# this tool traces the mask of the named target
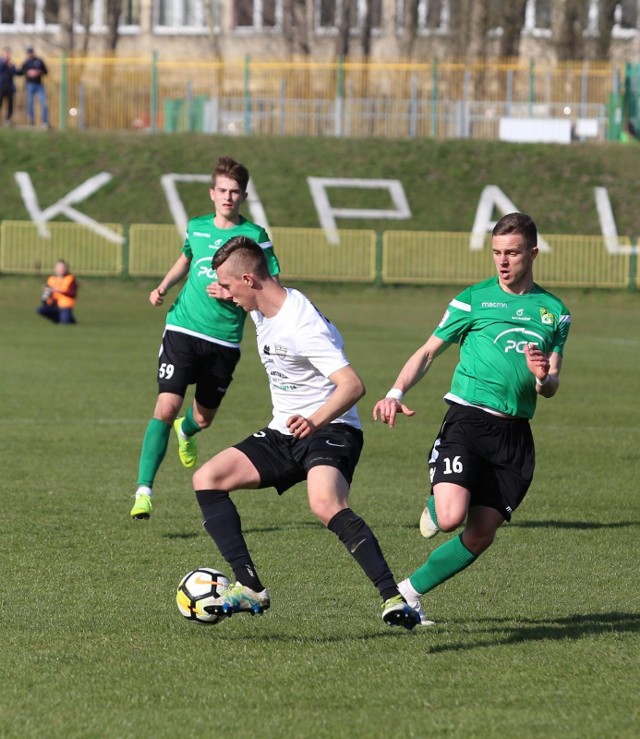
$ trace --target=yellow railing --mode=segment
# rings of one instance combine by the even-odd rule
[[[483,138],[496,135],[496,127],[486,123],[499,115],[562,117],[569,108],[573,116],[606,118],[606,108],[619,80],[624,78],[624,64],[615,62],[575,62],[553,63],[519,60],[468,63],[435,60],[426,63],[300,62],[265,62],[167,61],[157,58],[103,58],[65,57],[47,60],[49,71],[47,87],[52,122],[56,127],[113,130],[145,129],[150,130],[313,135],[387,136],[420,136],[447,137],[461,134],[455,117],[468,114],[473,105],[484,105],[476,114],[476,124],[465,134]],[[26,96],[20,92],[16,100],[15,123],[26,123]]]
[[[486,279],[493,271],[489,235],[480,251],[471,249],[469,233],[452,233],[389,231],[379,234],[372,230],[337,230],[337,244],[320,229],[272,228],[271,234],[280,263],[284,280],[330,281],[351,283],[435,285],[440,284],[463,285]],[[0,226],[0,272],[7,274],[48,274],[57,258],[67,259],[76,275],[127,275],[139,277],[162,277],[180,253],[182,235],[174,225],[134,224],[127,230],[120,224],[101,224],[104,234],[99,234],[82,225],[56,222],[39,228],[31,222],[3,221]],[[613,245],[602,237],[573,235],[544,235],[550,251],[540,251],[535,266],[536,279],[546,286],[617,288],[640,288],[640,278],[637,267],[638,248],[624,236]]]

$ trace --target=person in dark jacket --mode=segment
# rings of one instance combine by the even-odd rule
[[[14,80],[15,76],[21,74],[11,60],[11,49],[8,47],[3,47],[0,57],[0,112],[5,100],[7,101],[7,107],[4,125],[9,127],[13,126],[12,116],[13,116],[14,97],[16,92],[16,88]]]
[[[36,96],[39,100],[41,109],[42,122],[43,128],[50,128],[48,117],[48,112],[46,96],[43,82],[43,78],[48,72],[47,66],[43,60],[35,55],[33,47],[26,48],[27,56],[19,72],[26,77],[27,104],[29,124],[33,126],[35,121],[34,108],[34,103]]]

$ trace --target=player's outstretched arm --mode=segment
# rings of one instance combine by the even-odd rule
[[[161,306],[168,291],[168,290],[183,279],[188,273],[190,264],[190,260],[182,253],[157,287],[152,290],[149,296],[149,300],[153,306]]]
[[[424,345],[419,348],[405,363],[387,396],[376,403],[373,410],[373,418],[393,427],[398,413],[409,416],[413,416],[415,412],[407,407],[402,401],[404,394],[424,377],[435,358],[445,350],[450,344],[432,334]]]

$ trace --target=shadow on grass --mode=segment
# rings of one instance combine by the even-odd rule
[[[579,521],[541,520],[532,520],[528,521],[513,521],[503,527],[507,529],[511,528],[554,529],[581,530],[618,529],[640,527],[640,521],[636,520],[624,521],[599,521],[595,522]],[[402,528],[410,530],[414,530],[418,527],[412,523],[403,525]],[[377,524],[376,529],[384,528],[384,524]],[[386,526],[386,528],[393,528],[396,524]]]
[[[530,521],[515,521],[509,524],[508,527],[531,528],[550,528],[569,529],[588,530],[607,529],[637,527],[640,526],[640,521],[595,522],[577,521],[534,520]]]
[[[430,653],[452,652],[538,641],[571,639],[576,640],[594,635],[609,634],[632,633],[640,631],[640,613],[625,613],[614,612],[599,614],[577,614],[563,618],[538,620],[524,619],[516,626],[507,625],[514,619],[488,619],[460,622],[452,621],[448,623],[471,624],[478,624],[479,628],[475,632],[480,638],[473,638],[469,641],[435,645],[426,649]],[[483,635],[495,634],[495,638],[483,638]]]

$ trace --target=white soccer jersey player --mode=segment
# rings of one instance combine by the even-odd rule
[[[336,386],[328,379],[330,375],[350,364],[343,350],[344,342],[337,328],[301,293],[295,289],[287,288],[287,298],[276,316],[267,319],[260,311],[251,311],[251,316],[256,326],[258,352],[268,376],[273,407],[273,417],[268,427],[290,436],[286,421],[293,415],[301,415],[307,418],[323,405]],[[362,428],[355,405],[331,423],[346,423],[356,428]]]

